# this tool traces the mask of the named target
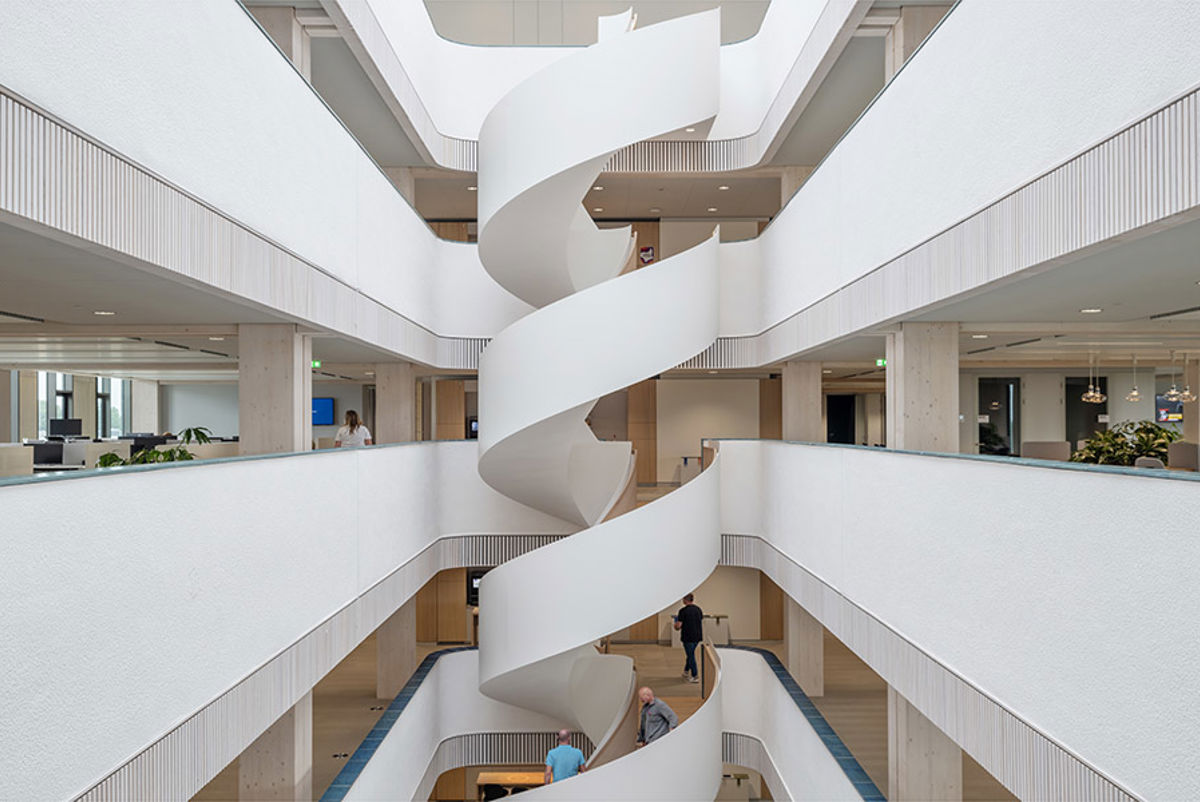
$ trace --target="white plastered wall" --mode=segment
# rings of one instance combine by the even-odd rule
[[[755,438],[759,437],[758,379],[663,379],[657,383],[657,445],[659,482],[679,482],[683,456],[700,457],[700,439],[711,437],[740,438]]]
[[[0,509],[12,549],[0,565],[0,586],[6,587],[5,638],[0,641],[0,750],[28,755],[0,772],[0,799],[40,799],[73,797],[199,710],[442,536],[453,534],[567,532],[567,525],[501,497],[478,479],[474,442],[442,442],[326,452],[276,458],[176,465],[5,487],[0,494]],[[131,510],[145,509],[148,500],[159,500],[164,526],[131,526]],[[81,509],[90,521],[107,523],[120,537],[80,537]],[[414,594],[425,579],[418,577],[409,591]]]
[[[721,443],[722,532],[762,535],[799,565],[942,663],[1142,798],[1193,798],[1200,793],[1200,708],[1177,704],[1179,689],[1192,686],[1200,645],[1187,634],[1200,613],[1192,567],[1200,557],[1193,516],[1187,515],[1199,485],[1191,481],[1064,467],[1033,467],[1004,461],[905,454],[878,449],[808,446],[763,441]],[[887,487],[886,503],[862,504],[863,487]]]
[[[728,616],[730,637],[734,640],[757,640],[760,636],[760,574],[757,569],[729,566],[718,566],[712,574],[694,591],[696,604],[708,615]],[[671,642],[672,622],[671,616],[676,614],[682,605],[681,600],[658,613],[659,641]]]

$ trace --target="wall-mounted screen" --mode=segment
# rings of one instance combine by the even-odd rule
[[[334,425],[335,421],[334,410],[334,399],[331,397],[314,397],[312,400],[312,425],[317,426],[327,426]]]

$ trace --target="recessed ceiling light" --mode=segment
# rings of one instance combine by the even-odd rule
[[[823,369],[822,372],[824,374],[831,374],[834,372],[830,369]]]
[[[696,129],[693,127],[686,127],[684,131],[690,133],[695,132]]]
[[[1080,309],[1080,313],[1085,314],[1096,314],[1100,313],[1104,310],[1100,308],[1084,308]]]
[[[96,310],[92,313],[97,316],[114,316],[116,313],[112,311],[100,310]]]
[[[469,191],[477,191],[477,186],[472,185],[467,187],[468,192]]]
[[[708,207],[707,211],[711,213],[713,212],[717,212],[718,211],[717,207]]]
[[[718,191],[725,191],[730,189],[731,188],[727,185],[722,185],[718,186]]]
[[[660,213],[662,209],[655,207],[648,209],[652,213]]]
[[[713,375],[717,374],[719,372],[716,370],[710,370],[709,369],[708,374]]]
[[[207,338],[211,341],[224,341],[226,337],[222,336],[210,336]]]
[[[366,371],[364,372],[366,376],[374,376],[376,372],[372,371]]]
[[[972,339],[987,339],[989,335],[985,334],[975,334],[971,335]]]
[[[597,185],[591,188],[595,191],[602,191],[605,187]]]
[[[594,207],[593,211],[598,213],[604,211],[603,207]]]

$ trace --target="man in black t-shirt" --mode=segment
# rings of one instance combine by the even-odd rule
[[[684,605],[675,617],[674,628],[680,631],[681,641],[685,650],[686,660],[683,676],[686,681],[694,683],[699,682],[699,672],[695,657],[696,649],[703,637],[702,632],[702,622],[703,614],[701,608],[695,604],[693,594],[689,593],[682,600]]]

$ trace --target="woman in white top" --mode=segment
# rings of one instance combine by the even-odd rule
[[[353,410],[347,410],[345,417],[345,425],[340,428],[335,437],[335,447],[360,447],[366,445],[373,445],[372,435],[366,426],[361,424],[357,412]]]

